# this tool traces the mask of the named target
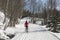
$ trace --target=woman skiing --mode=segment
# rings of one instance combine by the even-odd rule
[[[25,31],[28,32],[28,22],[26,21],[24,25],[25,25]]]

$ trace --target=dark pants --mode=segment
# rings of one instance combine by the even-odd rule
[[[28,27],[27,25],[25,31],[28,32]]]

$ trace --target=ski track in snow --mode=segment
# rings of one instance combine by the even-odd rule
[[[30,24],[29,27],[29,32],[28,33],[24,32],[18,32],[15,36],[15,37],[10,40],[59,40],[59,39],[50,33],[48,33],[50,32],[46,30],[39,25],[32,24],[34,25]]]

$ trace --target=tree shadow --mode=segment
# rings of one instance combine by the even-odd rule
[[[21,33],[29,33],[40,32],[45,32],[49,30],[31,30],[33,31],[24,32],[26,31],[22,32],[18,32]]]
[[[10,35],[6,35],[11,39],[16,35],[12,34]]]
[[[29,33],[38,32],[46,32],[48,30],[36,30],[32,31],[28,31]]]

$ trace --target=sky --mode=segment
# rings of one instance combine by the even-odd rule
[[[42,0],[35,0],[34,10],[34,14],[35,13],[39,11],[37,9],[39,5],[41,5],[41,9],[43,5]],[[33,6],[32,8],[30,0],[26,0],[25,3],[26,1],[25,5],[26,4],[24,8],[24,9],[28,10],[32,12],[33,10]]]
[[[57,0],[57,9],[60,10],[60,0]]]
[[[59,10],[60,10],[60,0],[57,0],[57,5],[56,9]],[[44,4],[47,0],[42,0]]]
[[[35,0],[36,3],[35,4],[34,11],[35,13],[39,11],[37,9],[40,4],[41,6],[41,10],[44,5],[44,2],[45,4],[47,0]],[[24,4],[26,4],[24,8],[24,9],[28,10],[32,12],[33,10],[32,6],[31,5],[30,0],[25,0],[26,3]],[[60,2],[60,0],[57,0],[57,5],[56,9],[59,10],[60,10],[60,5],[58,5]],[[37,4],[38,4],[38,5],[37,6]]]

